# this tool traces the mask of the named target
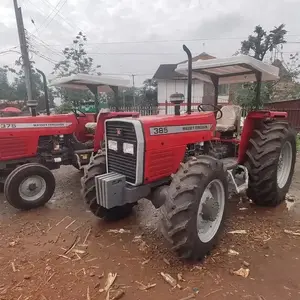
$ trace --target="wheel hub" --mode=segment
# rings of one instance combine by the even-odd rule
[[[24,179],[19,186],[19,193],[22,198],[26,201],[36,201],[41,197],[43,196],[46,191],[46,182],[41,176],[36,175],[32,176],[31,176]]]
[[[213,179],[208,185],[204,191],[200,200],[197,217],[197,230],[199,239],[204,243],[206,243],[213,239],[217,232],[220,226],[223,216],[225,205],[225,190],[222,182],[218,179]]]
[[[28,187],[29,192],[30,191],[33,191],[37,189],[37,185],[34,183],[30,183]]]
[[[217,201],[212,197],[207,197],[205,202],[202,205],[202,210],[201,215],[202,213],[202,219],[206,221],[211,221],[211,222],[216,220],[219,210],[219,205]]]

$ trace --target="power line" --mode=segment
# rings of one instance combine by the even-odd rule
[[[190,42],[209,41],[238,40],[242,40],[246,38],[244,37],[217,37],[213,38],[204,38],[184,39],[174,39],[156,40],[152,40],[132,41],[121,41],[103,42],[99,42],[85,43],[85,45],[103,45],[124,44],[136,44],[155,43],[159,43],[180,42]],[[71,45],[71,43],[66,43],[68,44],[51,44],[51,46],[64,46]],[[299,42],[295,42],[291,41],[293,42],[287,42],[284,44],[296,43],[300,43],[300,40]],[[288,35],[291,36],[295,36],[300,37],[300,35]]]
[[[57,8],[59,5],[63,0],[60,0],[55,7],[52,12],[55,12],[51,19],[48,21],[42,30],[46,28],[47,28],[47,27],[53,20],[57,15],[64,5],[66,4],[67,0],[64,0],[64,1],[58,10]],[[56,9],[56,13],[55,11]]]

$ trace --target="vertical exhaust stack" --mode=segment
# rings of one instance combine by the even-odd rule
[[[49,102],[48,91],[47,80],[45,75],[41,70],[37,69],[35,70],[42,75],[44,88],[45,105],[47,115],[50,115],[50,107]],[[36,105],[35,107],[37,106],[37,102],[36,101]]]
[[[188,85],[187,102],[187,114],[191,114],[191,101],[192,83],[192,56],[191,52],[186,45],[183,45],[183,49],[186,53],[188,57]]]

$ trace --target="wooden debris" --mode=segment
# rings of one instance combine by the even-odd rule
[[[87,287],[87,300],[91,300],[90,294],[89,287]]]
[[[68,218],[72,218],[68,216],[66,216],[58,222],[55,226],[57,226],[61,224],[62,222]]]
[[[235,271],[233,271],[233,275],[234,274],[238,276],[240,276],[246,278],[249,276],[250,270],[248,269],[240,268],[239,270]]]
[[[204,298],[205,298],[220,291],[223,289],[221,288],[216,290],[215,290],[205,295]]]
[[[114,233],[119,234],[117,233],[121,234],[126,233],[130,233],[131,231],[130,230],[126,230],[122,228],[121,229],[117,230],[119,229],[111,229],[106,232],[110,233]]]
[[[77,221],[76,219],[74,220],[65,227],[65,229],[67,229]]]
[[[288,234],[290,234],[296,236],[300,236],[300,232],[288,230],[285,229],[284,232]]]
[[[80,239],[79,235],[78,237],[77,235],[74,241],[70,246],[64,253],[64,254],[68,254],[71,250],[72,252],[72,250],[76,245],[79,241]]]
[[[250,265],[250,263],[246,261],[243,261],[243,265],[246,267],[249,267]]]
[[[142,290],[146,291],[156,286],[156,284],[152,284],[144,285],[144,284],[137,281],[134,281],[141,286],[139,289]]]
[[[73,252],[77,254],[85,254],[86,252],[86,251],[78,249],[72,249],[72,253]]]
[[[61,233],[59,233],[54,242],[56,244],[58,241],[61,235]]]
[[[177,286],[177,282],[176,279],[175,279],[170,275],[166,273],[160,272],[162,273],[160,273],[164,280],[173,287],[176,287]]]
[[[58,256],[66,259],[71,260],[71,258],[67,256],[63,255],[58,255]]]
[[[239,252],[236,251],[232,249],[229,249],[228,251],[228,255],[232,256],[236,256],[239,255]]]
[[[236,230],[228,232],[230,234],[247,234],[247,231],[245,230]]]
[[[117,275],[117,273],[109,273],[106,281],[104,289],[106,292],[109,291],[109,290],[113,284],[116,279]]]
[[[46,283],[50,281],[55,274],[55,272],[51,275],[50,276],[47,280]]]
[[[18,271],[16,270],[14,262],[11,262],[11,264],[13,272],[14,272]]]
[[[145,265],[149,263],[151,259],[150,258],[146,260],[141,263],[143,265]]]
[[[87,241],[88,238],[91,232],[91,228],[89,228],[88,232],[84,240],[82,245],[84,246],[88,246]]]
[[[182,300],[187,300],[192,299],[196,297],[195,294],[190,294],[189,296],[179,299]]]
[[[110,298],[107,299],[111,300],[118,300],[122,298],[125,294],[124,290],[117,290],[115,295],[110,299]]]
[[[165,258],[163,258],[163,260],[166,264],[170,266],[170,264],[169,260],[168,260]]]
[[[186,281],[183,277],[182,273],[178,273],[177,276],[178,281],[185,282]]]

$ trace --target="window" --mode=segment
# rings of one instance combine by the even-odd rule
[[[229,95],[229,84],[221,84],[223,85],[219,85],[218,91],[220,96],[224,95],[222,96],[226,95]]]

